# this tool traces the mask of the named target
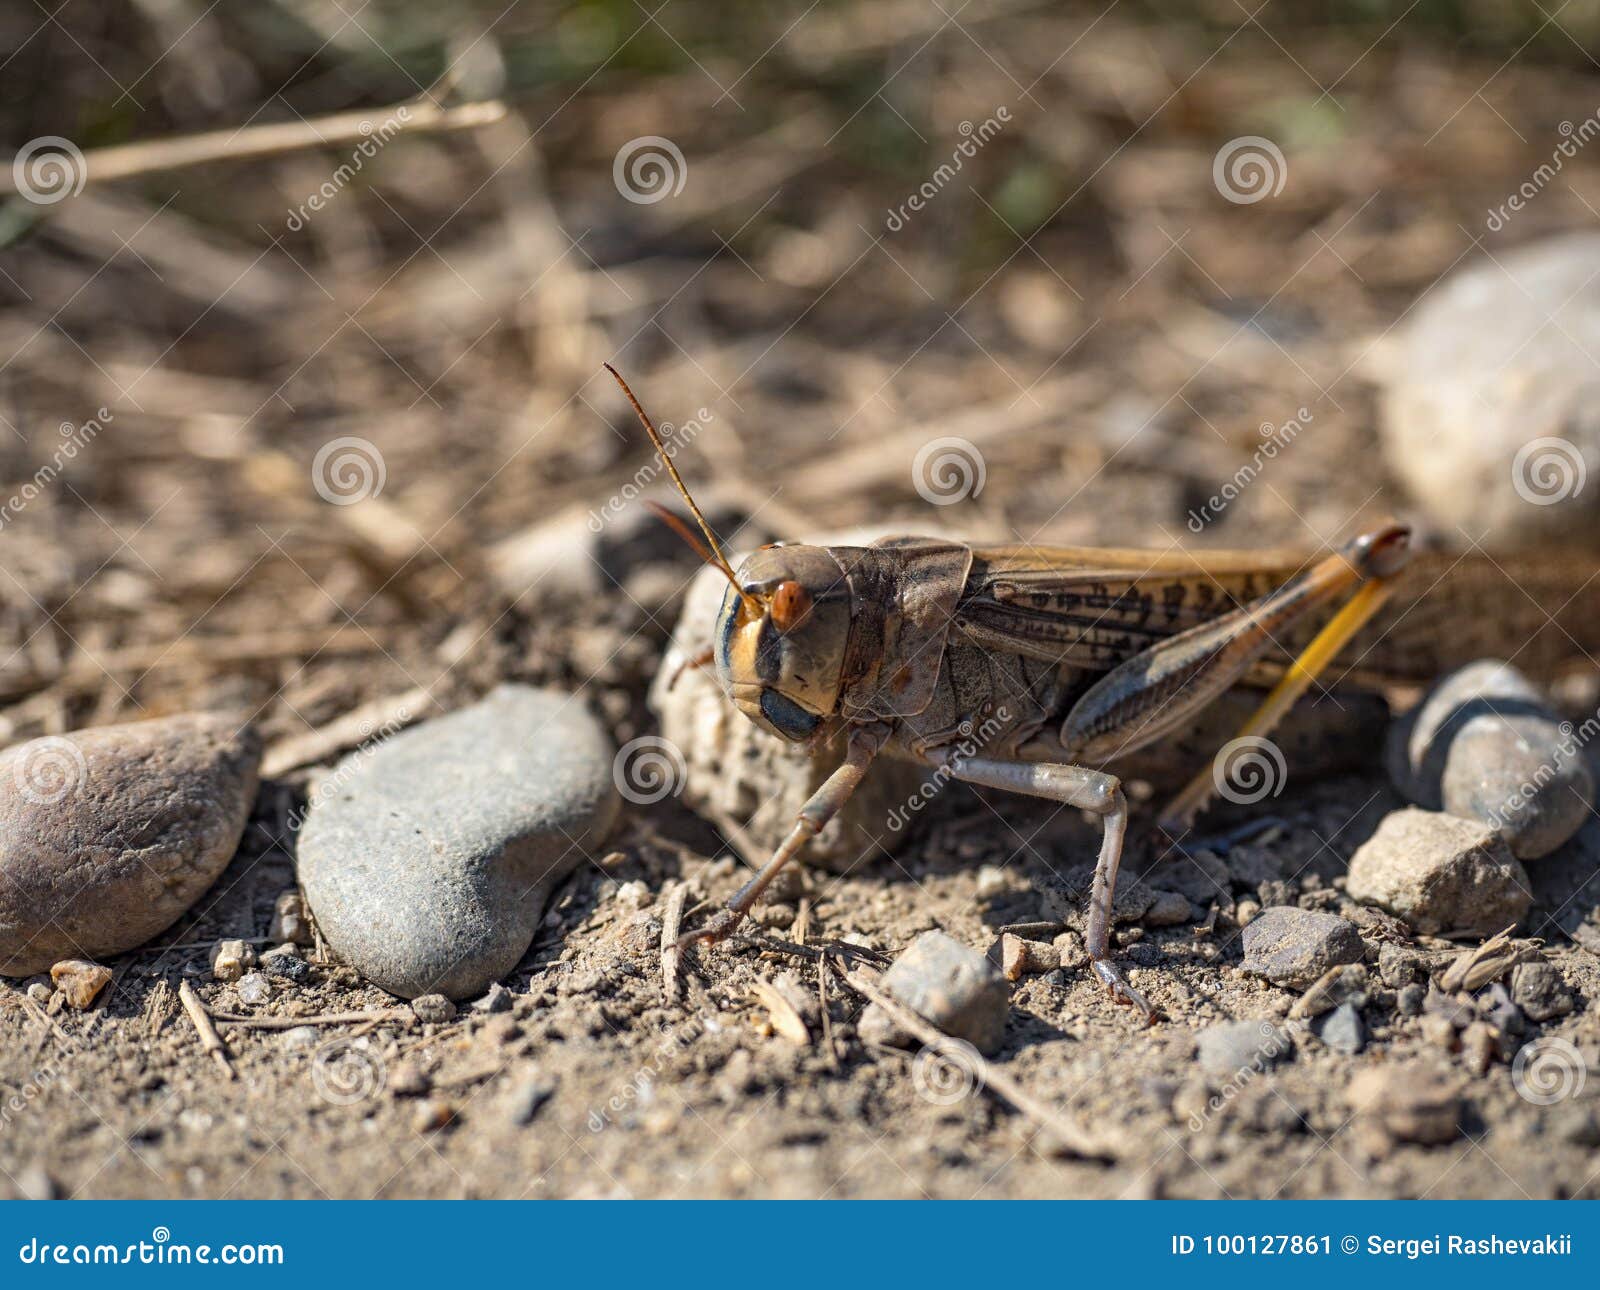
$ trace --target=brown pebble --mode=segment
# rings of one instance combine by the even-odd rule
[[[1349,1082],[1346,1097],[1352,1109],[1358,1138],[1370,1154],[1379,1158],[1387,1156],[1397,1142],[1407,1142],[1434,1145],[1452,1141],[1458,1134],[1462,1106],[1459,1084],[1419,1064],[1367,1068],[1358,1072]]]
[[[450,1126],[456,1119],[456,1109],[446,1100],[429,1098],[418,1103],[412,1118],[412,1128],[419,1133],[435,1132]]]
[[[1494,1061],[1500,1047],[1500,1031],[1482,1020],[1469,1025],[1461,1034],[1461,1051],[1463,1060],[1470,1072],[1481,1077]]]
[[[64,960],[53,965],[50,970],[51,977],[57,989],[71,1007],[80,1011],[87,1009],[112,978],[112,972],[102,965],[82,960]]]
[[[1018,981],[1023,975],[1036,974],[1052,971],[1061,966],[1061,954],[1055,945],[1029,940],[1007,933],[1002,936],[1001,945],[1002,971],[1007,980]]]
[[[431,1090],[431,1081],[418,1063],[408,1058],[400,1062],[395,1068],[388,1081],[389,1090],[395,1097],[421,1097]]]

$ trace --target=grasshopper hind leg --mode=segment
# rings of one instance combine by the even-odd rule
[[[1085,809],[1099,817],[1102,825],[1102,839],[1089,900],[1086,942],[1093,969],[1117,1002],[1138,1008],[1148,1022],[1154,1019],[1154,1010],[1110,956],[1110,933],[1116,881],[1128,819],[1128,807],[1118,779],[1106,773],[1063,763],[1009,761],[984,757],[950,758],[943,763],[955,779],[1044,799]]]

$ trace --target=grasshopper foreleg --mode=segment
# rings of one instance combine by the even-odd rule
[[[887,726],[876,723],[851,727],[844,762],[832,772],[801,809],[795,824],[766,864],[705,926],[683,936],[679,942],[680,948],[699,942],[714,943],[725,939],[732,933],[780,871],[818,834],[846,803],[864,778],[871,763],[883,745],[889,733]]]
[[[1110,957],[1110,934],[1115,887],[1128,817],[1127,804],[1118,779],[1114,775],[1063,763],[1009,761],[982,757],[961,758],[949,756],[942,763],[954,777],[972,783],[1033,796],[1088,810],[1102,820],[1102,840],[1089,900],[1086,941],[1094,971],[1117,1001],[1140,1009],[1148,1022],[1155,1012]]]

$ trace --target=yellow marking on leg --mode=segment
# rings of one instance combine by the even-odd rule
[[[1366,625],[1386,601],[1394,586],[1388,579],[1374,579],[1364,584],[1326,625],[1290,665],[1281,679],[1233,738],[1263,738],[1273,730],[1313,681],[1332,664],[1338,653]],[[1186,827],[1211,798],[1214,787],[1214,770],[1210,765],[1190,780],[1162,814],[1162,823]]]

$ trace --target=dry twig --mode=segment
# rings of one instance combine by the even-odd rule
[[[204,1050],[210,1054],[228,1079],[233,1080],[238,1078],[229,1058],[228,1049],[218,1034],[210,1016],[189,981],[181,981],[179,987],[179,997],[184,1009],[199,1035]]]
[[[881,990],[860,971],[846,972],[842,966],[833,964],[844,982],[884,1010],[901,1029],[963,1070],[971,1068],[980,1085],[1004,1100],[1046,1132],[1067,1152],[1088,1159],[1115,1160],[1118,1154],[1106,1141],[1085,1127],[1067,1118],[1037,1099],[1001,1068],[989,1062],[971,1046],[953,1039]]]

